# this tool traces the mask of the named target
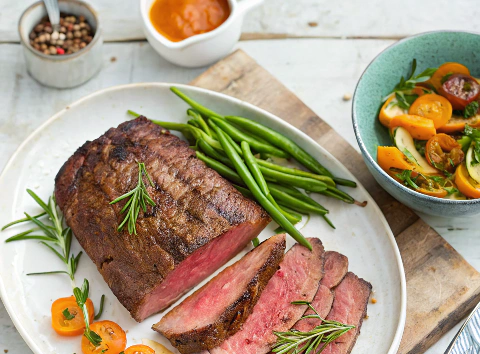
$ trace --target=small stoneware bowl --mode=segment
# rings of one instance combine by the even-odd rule
[[[78,16],[83,15],[91,26],[95,33],[91,42],[84,48],[75,53],[66,55],[47,55],[36,50],[30,45],[29,35],[32,30],[47,13],[43,2],[36,2],[24,11],[20,19],[18,28],[21,42],[24,52],[27,69],[31,76],[43,85],[56,88],[70,88],[83,84],[95,75],[100,69],[102,65],[102,47],[103,43],[101,29],[96,12],[87,4],[78,0],[59,0],[59,5],[60,11]]]
[[[221,25],[212,31],[190,37],[178,42],[173,42],[166,38],[157,31],[152,24],[149,17],[150,9],[154,0],[140,0],[140,8],[145,36],[152,47],[163,57],[167,60],[177,65],[187,67],[200,67],[209,65],[228,55],[240,37],[244,16],[248,11],[261,4],[264,0],[243,0],[239,2],[236,0],[228,0],[230,8],[230,14],[227,20]]]
[[[387,129],[380,124],[378,116],[383,97],[389,94],[402,76],[407,76],[410,71],[413,58],[417,60],[417,73],[421,72],[428,67],[437,67],[446,62],[459,62],[467,66],[475,77],[480,77],[480,62],[477,50],[480,46],[480,35],[475,33],[446,31],[439,31],[419,34],[399,41],[385,50],[374,59],[365,70],[357,85],[353,99],[352,111],[353,125],[357,140],[363,156],[368,168],[378,183],[397,200],[415,210],[432,215],[451,217],[471,216],[480,214],[480,199],[466,200],[453,200],[436,198],[416,192],[397,182],[382,170],[377,163],[377,146],[383,146],[392,145]]]

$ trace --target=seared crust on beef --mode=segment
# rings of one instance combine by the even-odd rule
[[[136,320],[141,321],[146,315],[139,313],[150,293],[159,286],[171,272],[196,251],[233,228],[244,223],[254,225],[260,231],[270,220],[265,211],[252,201],[245,198],[223,178],[195,157],[195,152],[189,148],[187,143],[142,116],[111,129],[94,141],[85,143],[61,168],[55,179],[55,194],[57,202],[80,244],[95,264],[107,283],[119,300],[130,312]],[[126,229],[119,233],[116,228],[125,216],[119,212],[127,200],[111,205],[111,201],[133,189],[138,181],[138,162],[143,162],[156,187],[148,187],[148,192],[157,205],[149,206],[146,213],[141,210],[136,224],[137,234],[129,235]]]
[[[161,321],[151,328],[161,333],[183,354],[197,353],[217,346],[230,336],[236,333],[240,328],[252,311],[269,280],[277,270],[280,263],[283,258],[286,244],[285,239],[285,234],[273,236],[246,255],[240,260],[220,273],[208,283],[167,314]],[[212,321],[207,324],[201,317],[208,317],[208,311],[217,312],[216,308],[225,310]],[[233,303],[225,303],[224,294],[222,290],[230,292],[238,292],[239,297],[235,299]],[[247,281],[246,289],[242,286]],[[209,300],[205,301],[208,296]]]

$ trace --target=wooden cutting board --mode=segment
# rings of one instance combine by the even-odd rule
[[[434,343],[468,313],[480,299],[480,274],[471,266],[437,233],[424,222],[410,209],[397,201],[381,188],[372,177],[359,153],[297,97],[243,51],[239,50],[210,68],[190,84],[219,92],[241,99],[271,112],[309,135],[347,167],[360,181],[369,192],[385,215],[395,237],[403,259],[407,283],[407,321],[401,345],[398,353],[405,354],[422,353]]]

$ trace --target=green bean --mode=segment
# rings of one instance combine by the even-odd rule
[[[357,187],[357,183],[353,181],[341,178],[335,177],[333,177],[334,182],[335,182],[340,185],[342,185],[348,187],[355,188]]]
[[[250,172],[253,176],[259,187],[262,192],[273,205],[276,208],[287,218],[287,220],[294,224],[298,223],[301,219],[296,218],[291,215],[287,212],[280,208],[268,189],[267,184],[260,171],[259,167],[256,163],[255,158],[251,152],[248,142],[242,141],[241,146],[242,150],[246,166],[247,166]]]
[[[140,116],[141,115],[131,110],[127,110],[127,113],[131,115],[136,118]]]
[[[209,167],[217,171],[220,175],[233,182],[242,186],[245,185],[241,177],[233,170],[227,166],[217,161],[212,159],[197,151],[195,156],[201,160]]]
[[[277,200],[280,205],[284,205],[289,207],[298,212],[303,213],[313,213],[321,215],[328,213],[328,211],[300,200],[278,189],[271,185],[269,185],[270,191],[273,197]]]
[[[200,114],[196,111],[192,109],[188,109],[186,114],[192,117],[197,121],[200,126],[199,128],[203,130],[206,134],[213,138],[216,138],[216,136],[211,130],[208,125]]]
[[[295,188],[293,187],[276,184],[270,182],[269,184],[269,188],[275,188],[296,198],[309,204],[317,207],[327,212],[329,211],[319,203],[310,197],[304,194]]]
[[[261,190],[263,194],[267,197],[271,194],[268,188],[267,184],[257,163],[255,158],[252,153],[250,149],[249,143],[245,141],[241,141],[241,146],[245,163],[250,171]]]
[[[257,122],[242,117],[230,116],[226,116],[225,119],[236,124],[246,130],[262,137],[273,145],[282,149],[291,155],[299,162],[310,170],[318,174],[325,175],[330,177],[334,177],[329,171],[314,158],[294,142],[290,139],[275,131]]]
[[[299,214],[289,209],[284,207],[285,206],[280,207],[276,202],[271,195],[269,195],[269,199],[275,207],[277,207],[288,220],[294,224],[298,223],[302,220],[302,216]],[[246,188],[237,185],[233,185],[235,188],[241,192],[243,196],[248,197],[246,198],[254,199],[254,197],[252,193]]]
[[[260,166],[260,169],[265,178],[270,181],[283,183],[297,187],[307,190],[315,192],[321,192],[327,190],[327,185],[323,182],[315,179],[287,174],[279,171],[272,170],[266,167]]]
[[[238,191],[242,193],[243,196],[250,199],[254,199],[254,197],[252,193],[248,189],[241,186],[240,186],[233,184],[233,185]]]
[[[175,87],[170,87],[170,90],[178,96],[192,107],[203,115],[209,117],[211,116],[216,117],[222,117],[221,115],[201,105],[186,95],[177,88]]]
[[[258,247],[260,243],[258,237],[254,238],[252,241],[252,245],[253,243],[254,248]]]
[[[227,158],[229,157],[224,156],[207,143],[204,139],[198,139],[197,143],[201,150],[208,156],[220,162],[229,167],[234,168],[234,166],[232,162]]]
[[[198,121],[194,119],[191,119],[187,121],[187,123],[197,128],[201,129],[201,127]]]
[[[326,190],[324,191],[319,193],[329,197],[332,197],[340,200],[345,202],[349,204],[354,204],[355,202],[356,201],[352,198],[346,198],[330,190]]]
[[[234,148],[239,155],[242,155],[243,153],[239,145],[227,134],[225,134],[225,136],[230,145]],[[216,124],[212,122],[214,121],[209,121],[211,125],[212,124]]]
[[[231,124],[224,120],[212,116],[209,120],[213,121],[228,135],[235,141],[239,143],[246,140],[255,151],[268,153],[278,157],[285,158],[290,157],[285,152],[275,147],[270,144],[266,144],[256,140],[249,135],[236,128]]]
[[[281,209],[288,213],[299,220],[300,221],[303,219],[302,214],[298,213],[292,209],[286,206],[282,206]],[[308,216],[310,214],[304,214]]]
[[[334,187],[332,187],[328,186],[327,189],[328,190],[342,197],[346,200],[348,200],[352,202],[352,203],[355,202],[354,198],[352,197],[348,194],[347,193],[340,190]]]
[[[261,159],[257,159],[257,163],[262,166],[278,171],[289,174],[298,176],[307,177],[319,180],[331,186],[335,187],[335,183],[332,178],[324,175],[320,175],[294,168],[291,168],[275,164]]]
[[[202,130],[198,128],[188,124],[181,123],[167,122],[155,120],[150,120],[155,124],[159,125],[166,129],[170,130],[179,131],[183,134],[188,138],[187,133],[194,137],[195,140],[199,140],[201,138],[205,140],[209,144],[213,147],[218,149],[222,149],[220,143],[216,140],[212,138]]]
[[[312,251],[312,247],[310,244],[298,230],[292,224],[267,198],[262,192],[245,164],[238,153],[230,144],[226,137],[226,135],[218,126],[212,127],[215,131],[224,150],[229,158],[234,164],[237,172],[253,194],[255,198],[276,222],[283,228],[298,242]]]
[[[330,226],[334,229],[336,229],[335,225],[333,223],[327,216],[328,215],[324,215],[322,216],[324,219],[328,224]]]

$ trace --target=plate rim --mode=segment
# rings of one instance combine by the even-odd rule
[[[400,317],[396,327],[395,334],[387,354],[395,354],[399,348],[405,327],[406,317],[406,302],[407,298],[405,273],[400,252],[394,236],[386,219],[379,207],[370,194],[350,171],[337,159],[328,151],[307,134],[274,114],[252,104],[229,95],[199,87],[186,84],[155,82],[143,82],[139,83],[135,83],[112,86],[91,93],[75,101],[53,115],[33,131],[17,148],[7,162],[0,175],[0,185],[1,185],[8,171],[24,147],[48,126],[61,117],[66,112],[70,109],[83,103],[97,96],[107,94],[111,92],[138,87],[142,88],[156,87],[169,88],[173,86],[180,88],[184,88],[205,94],[218,97],[220,99],[230,101],[253,110],[275,121],[283,127],[293,131],[303,139],[319,147],[325,155],[333,160],[342,169],[348,174],[354,177],[357,182],[357,188],[362,189],[365,194],[370,198],[369,202],[374,208],[386,230],[390,244],[395,255],[397,268],[399,272],[401,289],[400,300]],[[41,351],[32,338],[27,332],[22,323],[11,307],[11,305],[6,295],[6,288],[3,279],[0,274],[0,297],[8,314],[22,338],[35,354],[48,354]]]

